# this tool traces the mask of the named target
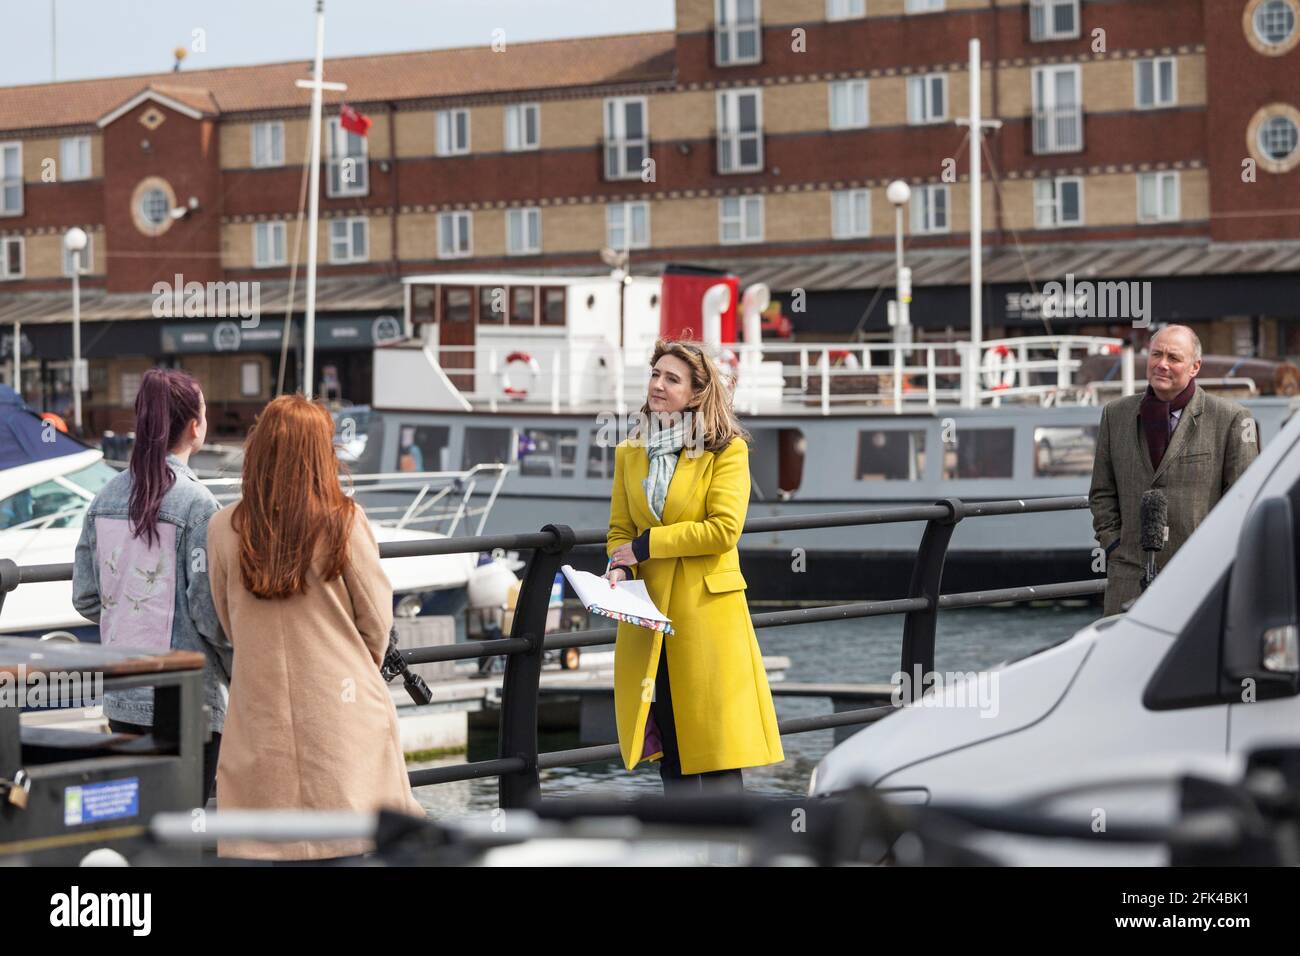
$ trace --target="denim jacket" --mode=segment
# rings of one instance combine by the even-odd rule
[[[207,569],[207,531],[209,518],[220,509],[213,495],[186,464],[170,453],[166,459],[177,478],[162,500],[157,527],[159,539],[155,545],[130,533],[129,504],[132,480],[129,470],[118,474],[105,485],[90,503],[76,550],[73,580],[73,604],[81,615],[100,624],[101,643],[107,646],[153,650],[173,649],[199,651],[205,655],[204,702],[210,709],[210,731],[222,733],[228,700],[232,650],[214,608]],[[104,694],[104,713],[112,719],[144,725],[153,724],[153,688],[140,688]]]

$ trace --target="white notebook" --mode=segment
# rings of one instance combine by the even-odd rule
[[[562,570],[581,603],[589,612],[669,634],[674,633],[670,619],[659,610],[648,594],[644,581],[634,579],[620,582],[612,589],[607,579],[589,572],[578,570],[569,565],[563,565]]]

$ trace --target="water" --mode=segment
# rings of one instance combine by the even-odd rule
[[[902,619],[896,616],[762,629],[757,632],[761,649],[766,656],[786,656],[792,661],[784,679],[804,683],[887,683],[900,665]],[[1099,616],[1098,607],[1017,607],[945,610],[939,617],[935,667],[940,672],[981,670],[1063,640]],[[662,793],[656,763],[645,764],[630,773],[617,761],[544,771],[540,779],[544,798],[574,795],[622,798]],[[781,764],[744,770],[746,791],[765,795],[797,796],[806,793],[809,776],[820,759],[833,747],[833,731],[825,730],[782,737],[786,760]],[[435,818],[496,810],[498,792],[495,778],[416,788],[416,797]],[[831,703],[825,698],[775,697],[778,720],[829,713]],[[495,757],[496,731],[471,733],[469,760]],[[540,734],[539,745],[543,752],[578,747],[577,733]],[[462,763],[464,756],[407,765],[412,769]]]

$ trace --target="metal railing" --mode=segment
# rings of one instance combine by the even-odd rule
[[[617,743],[550,752],[538,751],[538,721],[541,670],[545,651],[615,643],[617,628],[544,633],[554,577],[576,546],[607,544],[607,530],[578,530],[550,523],[537,532],[395,542],[381,544],[382,558],[413,557],[505,549],[533,551],[526,567],[509,637],[402,650],[409,665],[506,656],[496,758],[409,772],[413,787],[498,777],[501,808],[525,807],[540,798],[540,770],[618,760],[620,751]],[[879,508],[798,516],[749,518],[741,534],[925,521],[907,594],[893,599],[803,608],[750,615],[755,629],[902,614],[901,673],[933,673],[937,623],[940,610],[1097,595],[1105,590],[1105,579],[948,594],[941,593],[942,572],[951,536],[960,520],[1076,510],[1089,506],[1085,496],[966,503],[951,497],[929,505]],[[888,705],[779,721],[782,736],[844,726],[867,725],[896,711]],[[0,614],[7,594],[21,584],[70,580],[71,564],[22,566],[0,559]],[[924,693],[911,685],[909,694]]]

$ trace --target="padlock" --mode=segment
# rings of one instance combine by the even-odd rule
[[[13,781],[8,784],[8,802],[20,809],[26,809],[31,788],[31,778],[24,770],[19,769],[16,773]]]

